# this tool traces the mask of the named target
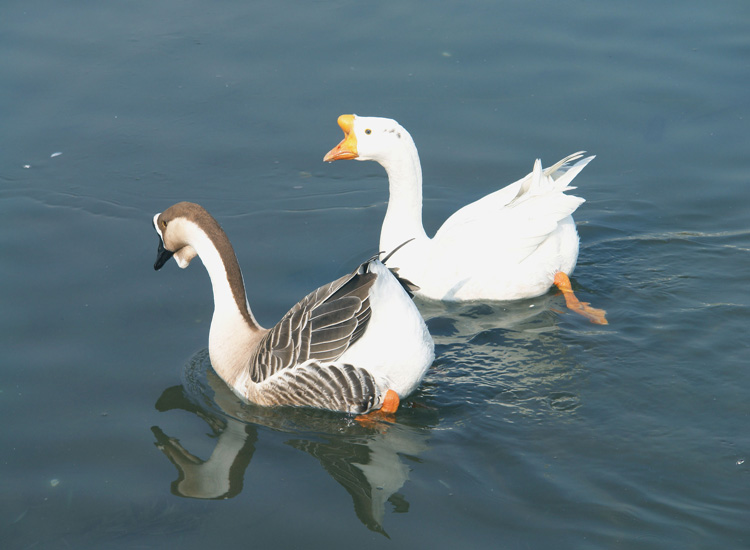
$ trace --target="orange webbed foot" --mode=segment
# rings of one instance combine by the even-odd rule
[[[400,401],[398,394],[393,390],[389,389],[386,393],[381,408],[362,415],[358,415],[355,420],[365,427],[373,427],[379,422],[395,422],[395,413],[399,407]]]
[[[562,272],[556,272],[554,279],[554,284],[561,290],[566,301],[566,304],[569,309],[585,317],[595,324],[607,325],[606,310],[591,307],[588,302],[580,302],[574,293],[568,276]]]

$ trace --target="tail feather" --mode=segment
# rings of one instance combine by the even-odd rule
[[[595,156],[593,155],[582,159],[572,165],[568,166],[564,163],[558,163],[554,166],[555,170],[548,169],[550,175],[555,181],[555,186],[562,191],[574,189],[576,188],[569,185],[572,181]],[[574,160],[578,159],[582,155],[579,155],[574,158],[568,157],[569,159]],[[545,175],[547,174],[547,170],[545,170]]]
[[[573,165],[569,165],[570,162],[580,159],[585,152],[578,152],[566,157],[550,167],[542,170],[541,159],[536,159],[532,173],[528,175],[514,198],[507,206],[514,206],[532,196],[542,195],[551,192],[562,192],[576,188],[568,185],[575,177],[595,156],[590,156],[581,160]]]
[[[562,159],[555,164],[549,167],[544,170],[544,175],[554,177],[555,173],[563,167],[576,160],[582,157],[585,153],[585,151],[580,151],[567,156]]]

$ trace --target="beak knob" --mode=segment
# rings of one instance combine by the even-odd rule
[[[338,119],[338,124],[345,134],[345,138],[334,148],[325,155],[324,161],[329,162],[346,159],[353,159],[358,157],[357,142],[356,134],[353,131],[353,124],[355,119],[355,115],[340,115]]]

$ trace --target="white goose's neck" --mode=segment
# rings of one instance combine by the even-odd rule
[[[214,311],[211,323],[209,339],[209,353],[212,365],[219,375],[231,386],[248,367],[248,362],[255,346],[266,331],[256,321],[247,302],[242,275],[234,252],[226,236],[222,233],[221,237],[210,235],[198,228],[191,240],[191,244],[198,254],[208,272],[212,285],[214,301]]]
[[[381,232],[380,249],[387,253],[393,250],[404,242],[411,239],[421,240],[427,238],[422,222],[422,175],[420,162],[417,149],[408,133],[404,132],[402,138],[405,142],[402,147],[392,150],[389,156],[378,161],[385,168],[389,181],[389,201]]]

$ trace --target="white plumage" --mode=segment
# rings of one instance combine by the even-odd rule
[[[570,183],[593,158],[576,152],[546,169],[536,160],[532,172],[523,178],[460,209],[448,218],[432,238],[428,237],[422,225],[422,173],[417,149],[409,133],[393,119],[341,115],[338,122],[345,134],[344,140],[324,157],[326,161],[345,159],[374,160],[384,167],[388,176],[390,197],[380,236],[380,250],[391,250],[405,241],[412,240],[395,253],[389,261],[390,267],[399,269],[399,274],[419,286],[418,294],[426,298],[452,301],[475,300],[512,300],[542,295],[559,279],[569,305],[595,322],[606,323],[603,312],[576,301],[567,279],[575,267],[580,241],[571,215],[585,199],[565,193],[573,188]]]

